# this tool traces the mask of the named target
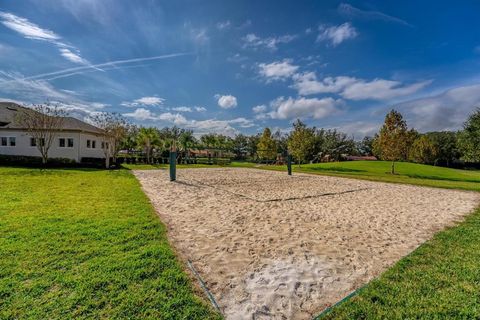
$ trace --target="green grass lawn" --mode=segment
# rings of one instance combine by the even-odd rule
[[[220,319],[206,303],[195,295],[191,284],[167,241],[165,228],[156,215],[134,176],[127,170],[110,171],[84,170],[42,170],[0,167],[0,319]]]
[[[476,170],[462,170],[418,164],[413,163],[401,162],[396,163],[396,175],[389,174],[390,170],[391,162],[381,161],[350,161],[348,162],[337,162],[297,165],[292,165],[293,173],[299,172],[353,178],[378,181],[409,184],[425,186],[467,190],[480,191],[480,171]],[[233,163],[232,166],[247,167],[256,167],[262,169],[287,171],[286,166],[258,165],[254,165],[250,163]]]

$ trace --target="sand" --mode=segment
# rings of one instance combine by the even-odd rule
[[[438,231],[459,221],[476,207],[480,199],[477,193],[302,174],[289,176],[285,173],[241,168],[184,169],[177,172],[178,182],[169,182],[167,170],[135,171],[136,175],[168,230],[169,239],[183,261],[190,260],[214,296],[227,319],[309,319],[377,276],[398,260],[412,251]]]

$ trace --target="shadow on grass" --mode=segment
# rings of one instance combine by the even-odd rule
[[[341,172],[367,172],[367,170],[355,169],[340,167],[309,167],[308,170],[317,171],[322,171]]]
[[[406,176],[410,178],[422,179],[431,180],[439,180],[448,181],[463,182],[467,182],[480,183],[480,179],[459,178],[451,177],[432,176],[419,174],[404,174],[404,176]]]

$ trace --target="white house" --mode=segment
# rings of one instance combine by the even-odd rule
[[[72,117],[66,117],[63,123],[63,128],[57,132],[48,154],[49,158],[68,158],[80,163],[83,158],[106,158],[101,147],[102,139],[102,130],[94,126]],[[36,141],[30,135],[26,129],[21,126],[17,120],[19,112],[26,108],[11,102],[0,102],[0,155],[36,156],[41,158],[41,154],[36,145]]]

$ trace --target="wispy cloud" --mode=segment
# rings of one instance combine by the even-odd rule
[[[399,104],[394,107],[404,114],[409,124],[423,132],[430,131],[453,130],[457,130],[461,128],[468,115],[480,106],[480,84],[473,84],[475,85],[464,86],[453,88],[432,96],[416,99]]]
[[[358,33],[354,27],[348,22],[337,26],[327,27],[321,25],[319,29],[320,33],[317,38],[317,41],[329,41],[334,47],[349,39],[353,39],[353,38],[357,37]]]
[[[95,64],[89,66],[85,66],[69,68],[57,71],[39,74],[23,78],[23,80],[34,80],[41,79],[48,80],[67,77],[81,74],[86,72],[101,71],[106,71],[105,67],[117,67],[126,64],[160,60],[188,55],[192,55],[192,53],[173,53],[175,54],[170,54],[147,57],[119,60],[111,61],[103,63]],[[96,70],[92,70],[91,68],[97,68]]]
[[[217,23],[216,26],[218,30],[222,30],[229,29],[231,26],[231,22],[228,20],[224,21],[222,21]]]
[[[121,103],[122,106],[127,107],[149,106],[160,106],[164,104],[165,99],[155,96],[147,96],[136,99],[132,101],[125,101]]]
[[[42,103],[46,101],[57,104],[72,115],[80,118],[84,118],[101,109],[106,107],[106,104],[97,102],[89,102],[82,99],[75,91],[67,90],[59,90],[49,83],[43,80],[27,80],[23,79],[21,74],[17,73],[9,73],[0,71],[0,84],[0,95],[3,95],[7,99],[12,96],[21,97],[21,102],[25,104],[34,103]]]
[[[327,93],[337,93],[346,99],[353,100],[387,100],[398,97],[410,95],[429,85],[433,81],[429,80],[417,82],[409,85],[405,85],[398,81],[382,79],[374,79],[370,81],[347,76],[327,77],[319,81],[313,71],[300,74],[296,74],[292,77],[294,82],[292,88],[297,89],[300,95],[307,95]]]
[[[2,19],[1,23],[7,27],[21,34],[25,37],[31,39],[54,42],[60,39],[61,37],[50,30],[44,29],[33,23],[24,18],[20,17],[10,13],[0,11],[0,18]]]
[[[351,5],[346,3],[341,3],[338,7],[338,12],[341,14],[350,18],[357,18],[367,20],[379,20],[396,23],[410,27],[414,26],[406,21],[396,17],[383,13],[379,11],[372,11],[362,10]]]
[[[61,55],[66,59],[76,64],[91,65],[88,61],[80,56],[80,51],[74,47],[63,42],[60,36],[51,30],[45,29],[31,22],[25,18],[14,15],[15,14],[0,11],[0,15],[1,23],[8,28],[20,34],[26,38],[36,40],[49,42],[57,46]]]
[[[246,35],[246,36],[242,38],[243,44],[243,48],[254,48],[252,49],[265,48],[274,51],[278,49],[278,44],[285,44],[291,42],[298,37],[295,35],[289,35],[289,34],[276,37],[270,37],[262,38],[253,33],[251,33]]]

